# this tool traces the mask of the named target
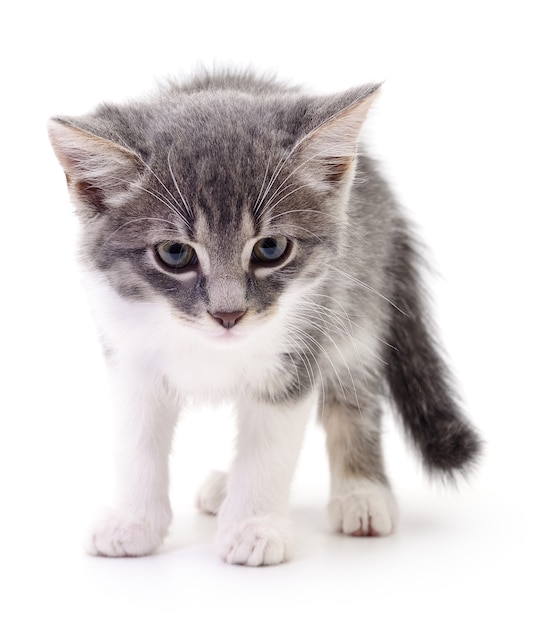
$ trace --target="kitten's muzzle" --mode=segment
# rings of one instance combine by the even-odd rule
[[[226,329],[230,329],[245,315],[246,311],[220,312],[207,312],[220,324]]]

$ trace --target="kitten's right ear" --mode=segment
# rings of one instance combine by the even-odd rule
[[[88,214],[97,214],[119,206],[129,194],[132,183],[138,179],[142,170],[140,157],[132,151],[109,140],[97,136],[73,125],[71,121],[59,119],[51,119],[48,124],[49,137],[55,153],[65,172],[70,193],[76,204]]]

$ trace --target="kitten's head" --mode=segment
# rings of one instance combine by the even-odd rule
[[[289,295],[303,293],[320,283],[343,244],[348,193],[353,180],[358,136],[376,87],[372,85],[327,98],[304,96],[293,90],[232,85],[233,81],[225,85],[207,85],[205,89],[173,88],[150,101],[119,106],[103,106],[89,116],[78,118],[56,118],[49,123],[51,143],[66,173],[69,190],[83,226],[83,258],[88,266],[102,273],[123,298],[166,302],[181,320],[207,336],[222,337],[246,332],[273,316]]]

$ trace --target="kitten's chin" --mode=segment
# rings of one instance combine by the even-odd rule
[[[242,329],[234,327],[229,329],[220,328],[212,329],[203,329],[199,331],[202,338],[213,345],[232,346],[246,341],[254,334],[248,329]]]
[[[225,345],[244,341],[250,334],[232,329],[224,329],[220,331],[207,331],[203,333],[203,336],[214,343]]]

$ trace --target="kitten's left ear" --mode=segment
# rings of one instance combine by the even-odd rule
[[[66,174],[67,183],[71,194],[83,216],[88,217],[101,213],[118,206],[129,194],[133,183],[139,178],[142,168],[140,158],[135,152],[112,141],[92,133],[77,126],[73,120],[59,118],[50,120],[48,127],[49,137],[55,153]]]
[[[380,84],[370,84],[325,100],[320,113],[324,117],[324,121],[302,138],[295,149],[302,163],[301,168],[306,170],[311,180],[324,190],[333,190],[352,180],[359,137],[369,109],[378,92]]]

